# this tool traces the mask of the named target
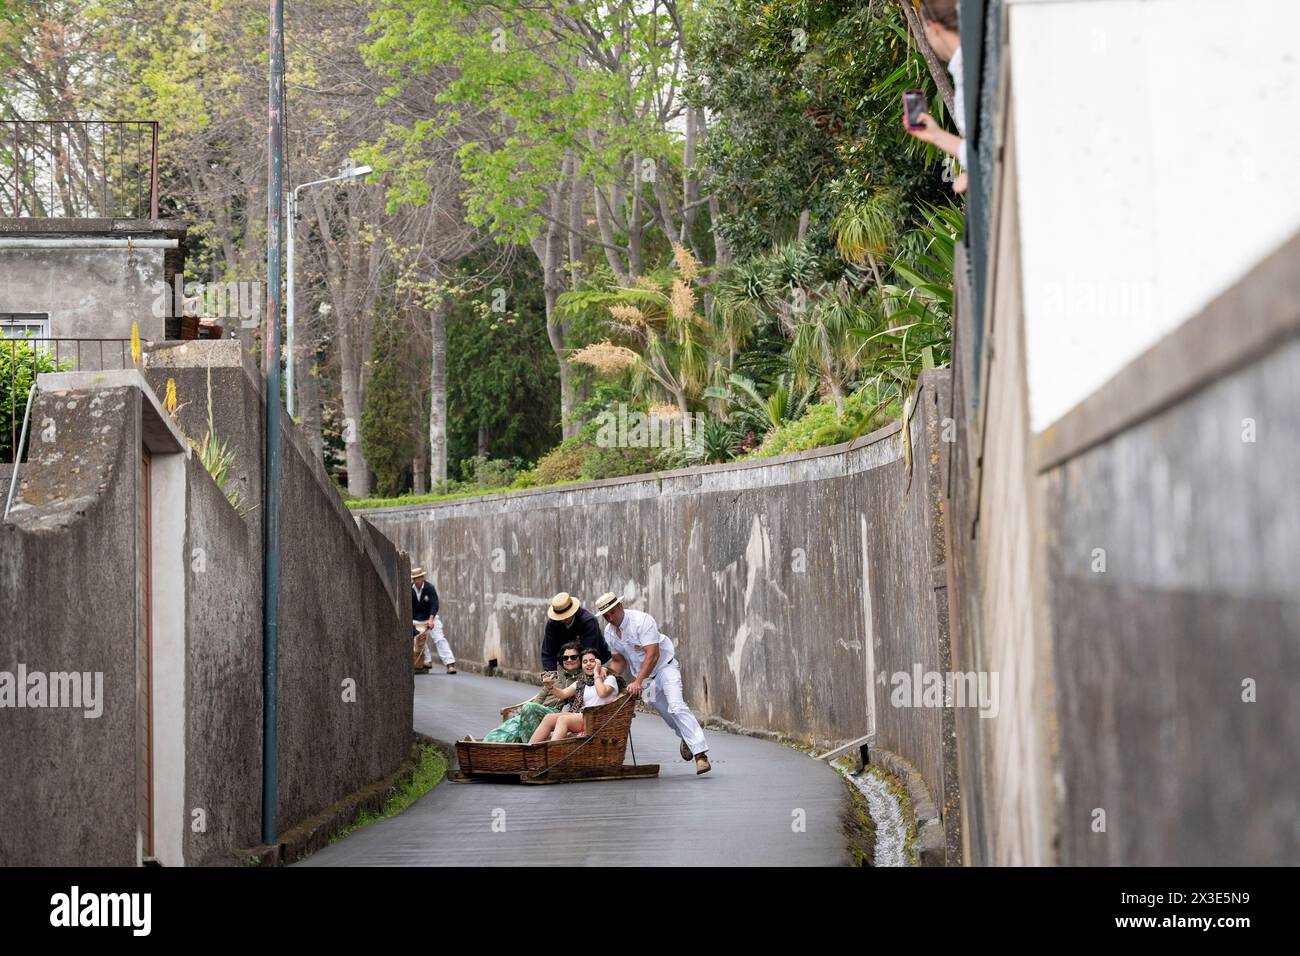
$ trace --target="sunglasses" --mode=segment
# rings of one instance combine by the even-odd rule
[[[580,660],[579,656],[575,655],[565,655],[561,657],[561,661],[575,661]]]

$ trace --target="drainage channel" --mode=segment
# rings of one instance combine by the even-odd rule
[[[837,767],[848,784],[862,794],[875,827],[874,867],[904,867],[917,865],[915,852],[909,852],[909,844],[914,842],[909,817],[900,798],[884,773],[875,767],[869,766],[860,772],[852,773],[846,768]]]

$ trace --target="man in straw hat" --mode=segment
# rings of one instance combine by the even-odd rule
[[[636,698],[645,688],[652,692],[647,699],[680,739],[680,754],[685,761],[694,759],[697,775],[711,771],[704,734],[698,721],[684,701],[680,673],[671,639],[660,633],[656,620],[647,613],[622,607],[621,598],[612,593],[606,593],[596,600],[595,610],[606,620],[605,639],[617,662],[621,659],[632,678],[625,691]]]
[[[607,664],[611,655],[601,631],[600,624],[591,612],[582,607],[579,600],[567,592],[560,592],[554,596],[547,610],[547,622],[541,649],[542,669],[547,672],[557,671],[557,656],[563,646],[572,641],[580,642],[582,651],[595,650],[602,664]]]
[[[414,664],[416,673],[427,673],[432,666],[432,651],[429,645],[430,635],[448,674],[456,674],[455,659],[450,647],[444,636],[442,624],[438,615],[439,601],[437,593],[431,582],[426,580],[426,571],[417,565],[411,570],[412,586],[412,612],[414,644]]]

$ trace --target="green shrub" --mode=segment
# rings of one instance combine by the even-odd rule
[[[517,459],[513,460],[501,459],[490,459],[485,456],[475,456],[465,460],[461,464],[462,473],[474,484],[486,488],[498,488],[511,485],[518,471],[520,463]]]
[[[591,446],[583,444],[574,439],[567,439],[538,461],[535,471],[540,485],[556,484],[581,480],[583,463],[591,450]]]
[[[843,421],[837,420],[833,402],[828,399],[810,406],[803,416],[797,420],[772,431],[754,453],[752,457],[767,457],[787,454],[842,443],[886,425],[898,416],[899,410],[896,400],[878,409],[877,391],[871,388],[862,388],[845,399]]]
[[[817,429],[812,436],[812,447],[823,447],[838,444],[852,440],[856,436],[853,430],[842,423],[833,423]]]
[[[606,448],[596,447],[590,450],[581,467],[581,477],[585,480],[596,480],[648,473],[655,471],[659,448],[612,447]]]
[[[528,469],[518,472],[510,486],[511,489],[515,490],[535,487],[541,484],[537,471],[534,469]]]
[[[360,425],[361,449],[376,478],[376,493],[381,497],[397,496],[402,490],[404,472],[417,451],[418,441],[412,410],[419,405],[414,378],[405,366],[410,348],[398,319],[392,314],[379,318],[372,347],[371,376],[366,390]]]

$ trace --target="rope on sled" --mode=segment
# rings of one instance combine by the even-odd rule
[[[625,696],[623,700],[612,714],[581,743],[562,758],[544,769],[528,775],[527,779],[533,779],[558,767],[592,741],[621,711],[629,701],[635,701],[633,697]],[[629,725],[628,739],[631,743],[631,730]]]

